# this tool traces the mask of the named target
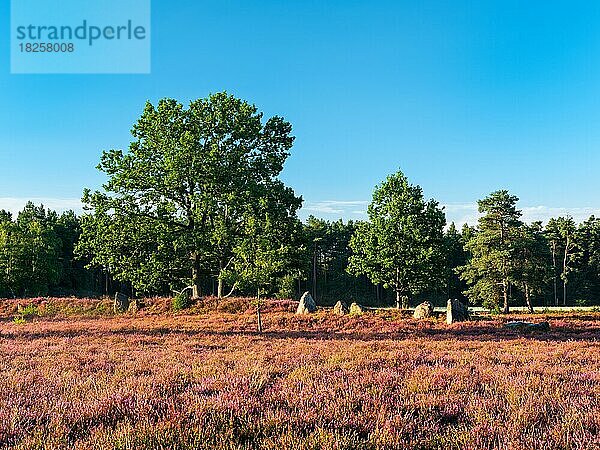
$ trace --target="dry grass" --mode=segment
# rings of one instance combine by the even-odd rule
[[[223,449],[435,449],[600,449],[600,314],[535,317],[535,321],[548,317],[552,327],[550,333],[526,335],[504,330],[499,318],[449,326],[437,321],[413,321],[390,312],[338,318],[325,311],[309,317],[297,317],[285,310],[290,306],[282,303],[266,309],[263,335],[255,332],[255,317],[249,313],[169,314],[152,301],[146,311],[134,316],[113,317],[101,307],[97,317],[81,306],[76,315],[56,314],[29,319],[24,325],[10,322],[16,308],[4,306],[0,330],[0,444],[3,448],[150,449],[218,448]]]

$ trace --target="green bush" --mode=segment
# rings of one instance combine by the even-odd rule
[[[18,324],[16,325],[21,325],[26,323],[26,320],[24,316],[22,315],[18,315],[13,318],[13,323]]]
[[[282,299],[292,299],[295,297],[296,289],[296,280],[293,276],[287,275],[280,280],[279,285],[279,291],[277,294],[277,298]]]
[[[19,309],[19,312],[22,317],[27,318],[31,318],[39,315],[37,306],[31,304]]]
[[[186,292],[182,292],[174,296],[172,302],[172,307],[174,311],[180,311],[186,309],[190,307],[192,303],[189,294]]]

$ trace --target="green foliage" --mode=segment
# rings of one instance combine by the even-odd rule
[[[18,315],[14,317],[13,318],[13,323],[18,325],[22,325],[26,323],[27,321],[23,315]]]
[[[45,295],[59,291],[73,293],[83,288],[89,275],[80,263],[75,262],[73,255],[73,246],[79,235],[79,221],[73,212],[69,211],[59,215],[53,211],[44,209],[43,205],[36,206],[32,202],[28,202],[15,220],[5,211],[0,211],[0,296],[16,297]]]
[[[30,201],[19,214],[16,221],[9,220],[9,216],[3,214],[3,219],[0,223],[0,271],[3,275],[0,279],[0,291],[13,296],[46,295],[51,286],[57,284],[60,278],[61,269],[60,264],[60,242],[56,234],[55,225],[58,216],[53,212],[47,212],[43,206],[36,207]]]
[[[521,232],[517,245],[517,271],[513,278],[513,282],[522,289],[527,305],[532,313],[532,298],[541,295],[552,276],[548,246],[541,222],[535,222],[530,225],[524,224],[521,228]]]
[[[191,298],[188,293],[185,291],[175,295],[172,300],[172,309],[175,311],[180,311],[189,308],[192,304]]]
[[[273,117],[263,122],[263,116],[255,106],[225,93],[218,93],[203,99],[192,101],[187,108],[173,99],[160,100],[157,106],[148,103],[132,131],[134,139],[127,152],[112,150],[103,153],[99,167],[109,178],[102,191],[92,192],[85,189],[83,200],[93,212],[82,221],[82,236],[76,251],[90,258],[90,264],[107,268],[117,280],[130,281],[139,292],[150,292],[167,287],[194,285],[194,295],[199,295],[201,275],[220,279],[248,279],[248,274],[231,274],[235,260],[240,267],[239,258],[257,238],[251,234],[269,220],[265,215],[271,209],[284,208],[292,217],[302,201],[277,179],[292,146],[291,125],[279,117]],[[263,260],[274,255],[261,252]]]
[[[465,293],[471,301],[483,303],[486,307],[493,309],[502,304],[504,312],[508,312],[509,292],[510,284],[517,279],[522,221],[520,221],[521,212],[516,209],[517,197],[509,194],[507,190],[495,191],[484,199],[478,201],[479,211],[481,215],[478,221],[478,230],[468,241],[465,246],[472,256],[466,264],[458,269],[462,279],[468,283],[469,287]]]
[[[275,201],[261,200],[253,213],[249,215],[245,223],[243,237],[233,249],[233,255],[231,268],[228,274],[242,288],[255,293],[259,297],[264,294],[275,293],[282,279],[298,273],[298,263],[304,251],[302,244],[302,226],[296,215],[300,203],[289,188],[285,188],[281,183],[276,189],[271,189],[271,194],[277,196]]]
[[[457,268],[466,264],[469,258],[469,254],[465,248],[465,243],[469,240],[473,233],[472,229],[467,225],[464,226],[462,232],[458,231],[454,223],[451,223],[444,235],[444,253],[446,258],[445,269],[445,294],[446,298],[461,299],[463,293],[467,288],[466,283],[457,276],[456,272]]]
[[[30,304],[31,305],[27,305],[19,311],[21,315],[22,316],[26,318],[32,318],[39,315],[38,308],[36,305]]]
[[[444,266],[443,229],[445,225],[445,216],[435,200],[424,201],[421,187],[410,184],[402,172],[397,172],[376,188],[371,203],[368,208],[369,221],[358,224],[349,244],[353,253],[349,260],[348,272],[357,275],[366,274],[373,283],[381,283],[384,287],[393,289],[396,293],[398,304],[402,296],[409,296],[440,285],[443,281]]]
[[[551,218],[546,226],[545,233],[550,245],[552,260],[552,271],[554,284],[557,280],[557,276],[562,282],[562,297],[563,305],[567,305],[567,286],[572,278],[571,274],[574,270],[582,255],[581,249],[578,244],[578,234],[576,225],[573,219],[568,217]],[[555,303],[558,304],[558,295],[555,291]],[[581,235],[585,233],[585,226],[583,226]]]
[[[279,290],[276,297],[282,299],[293,299],[295,295],[296,291],[296,278],[292,275],[289,274],[282,277],[279,282]]]
[[[306,286],[313,296],[321,304],[333,304],[341,298],[346,300],[357,296],[363,300],[372,295],[373,287],[370,283],[366,283],[346,271],[351,253],[349,242],[356,228],[356,223],[352,221],[345,223],[341,220],[329,221],[310,216],[304,227],[305,240],[308,253],[304,270],[304,278],[309,281]]]

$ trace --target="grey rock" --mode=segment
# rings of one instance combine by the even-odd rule
[[[448,299],[447,306],[447,310],[446,323],[451,324],[457,322],[469,320],[469,315],[468,308],[457,299]]]
[[[302,296],[299,303],[298,307],[295,314],[308,314],[316,312],[316,304],[310,293],[307,290]]]
[[[354,315],[358,315],[363,314],[366,310],[363,306],[355,302],[353,302],[350,307],[349,312],[349,314]]]
[[[337,315],[344,315],[349,314],[349,309],[346,303],[341,301],[338,301],[335,305],[333,309],[333,312]]]
[[[434,308],[433,306],[430,302],[426,301],[418,305],[415,309],[413,316],[416,319],[420,319],[429,318],[433,316]]]
[[[519,321],[512,321],[504,324],[505,328],[514,330],[519,331],[549,331],[550,327],[549,322],[546,321],[538,323]]]
[[[118,314],[119,313],[123,313],[127,311],[130,305],[130,301],[128,296],[122,293],[118,292],[115,294],[114,303],[114,312]]]

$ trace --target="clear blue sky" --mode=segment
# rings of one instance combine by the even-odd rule
[[[181,1],[152,1],[152,70],[150,75],[10,75],[9,61],[9,4],[5,1],[0,4],[0,30],[4,36],[0,50],[0,196],[5,204],[27,198],[61,199],[65,202],[80,197],[83,186],[96,187],[103,181],[95,166],[103,149],[128,147],[129,131],[146,102],[169,96],[185,102],[223,89],[254,103],[268,115],[281,114],[293,124],[297,139],[282,178],[304,197],[309,212],[326,217],[359,218],[374,185],[399,167],[429,195],[448,205],[449,217],[457,220],[479,198],[498,188],[508,188],[521,198],[521,205],[542,216],[549,211],[578,213],[600,210],[599,188],[600,136],[600,2],[508,1],[399,1]]]

